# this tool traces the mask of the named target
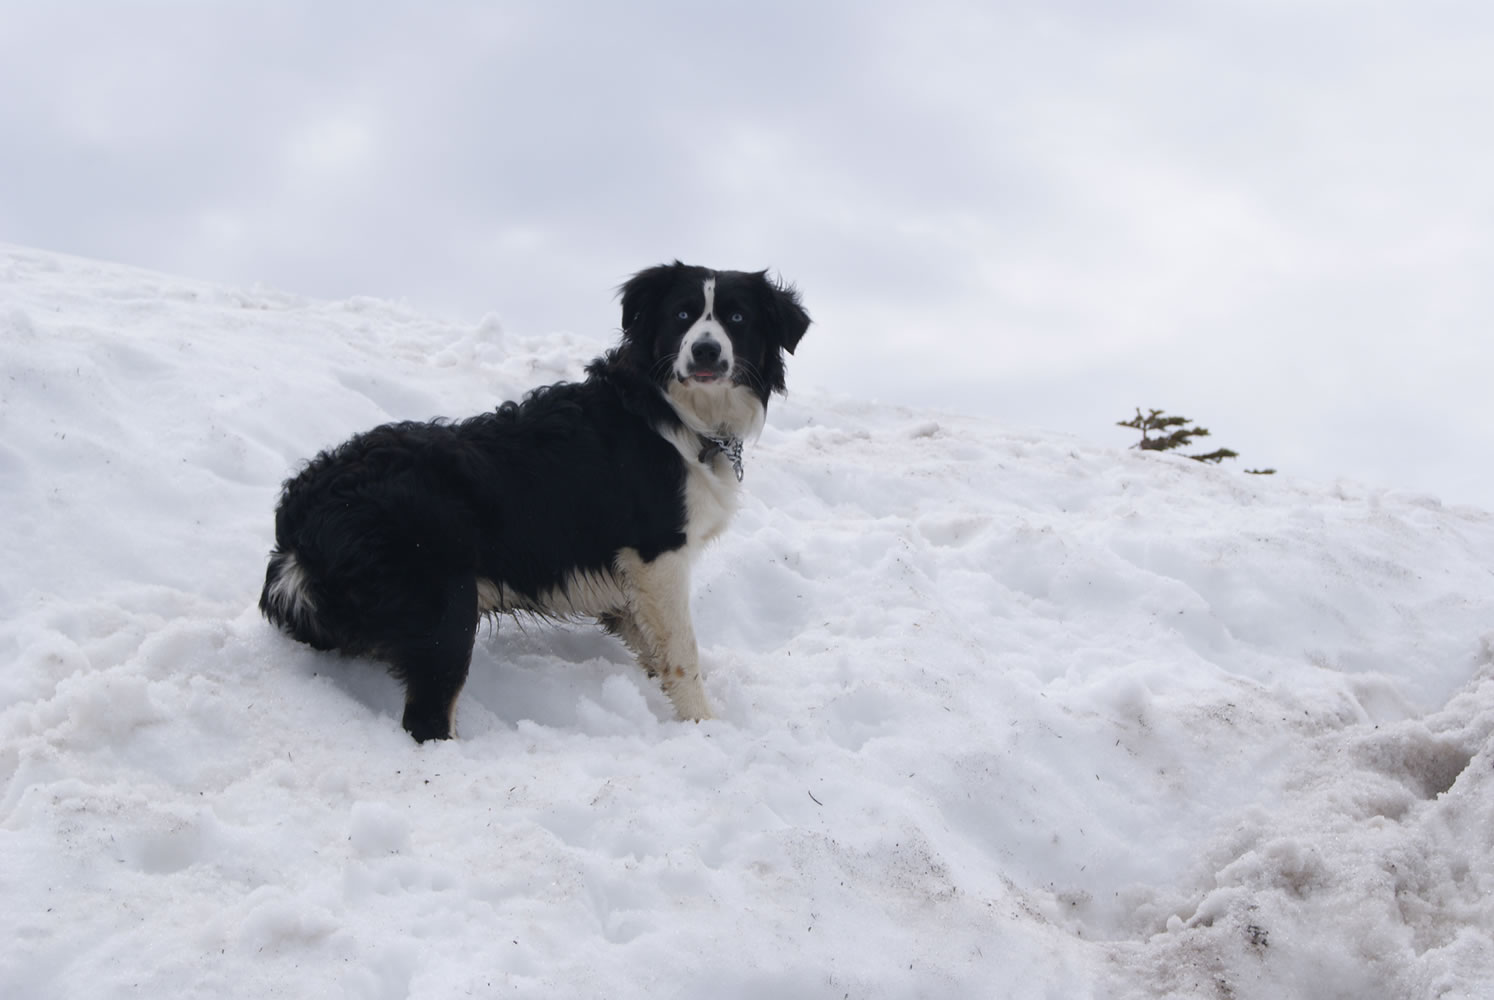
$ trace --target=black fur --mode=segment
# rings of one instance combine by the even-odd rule
[[[765,408],[771,392],[784,390],[783,350],[792,353],[810,323],[793,290],[768,280],[766,273],[714,272],[677,263],[641,271],[622,287],[623,336],[620,345],[588,366],[585,381],[540,388],[521,401],[460,422],[400,423],[381,426],[320,454],[284,485],[275,517],[275,541],[259,606],[268,619],[313,647],[382,658],[406,687],[403,726],[418,740],[449,737],[454,702],[464,684],[479,616],[479,579],[505,589],[525,611],[570,613],[553,599],[577,573],[615,574],[620,552],[631,549],[645,563],[686,546],[690,518],[685,488],[691,462],[719,462],[705,450],[691,460],[676,443],[693,416],[670,399],[681,335],[701,316],[703,280],[714,277],[716,302],[742,321],[726,331],[737,365],[716,391],[748,393]],[[623,608],[589,609],[608,622]],[[704,428],[740,437],[743,428]]]

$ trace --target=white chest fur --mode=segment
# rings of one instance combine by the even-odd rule
[[[724,453],[718,453],[706,462],[698,461],[699,447],[697,443],[696,457],[687,463],[685,494],[687,548],[693,554],[724,531],[737,508],[740,494],[740,485],[730,460]]]
[[[720,451],[703,463],[700,458],[703,445],[700,434],[747,439],[760,433],[765,417],[764,407],[756,395],[743,386],[708,386],[676,382],[667,389],[667,397],[685,425],[660,431],[676,448],[684,459],[686,470],[685,494],[687,547],[693,554],[724,531],[737,508],[740,494],[740,484],[730,458]]]

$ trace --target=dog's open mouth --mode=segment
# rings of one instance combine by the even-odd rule
[[[728,372],[723,368],[692,368],[686,378],[682,380],[702,384],[712,384],[723,380]]]

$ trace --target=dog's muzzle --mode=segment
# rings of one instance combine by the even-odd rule
[[[712,339],[700,339],[692,345],[685,369],[687,374],[680,376],[680,381],[694,381],[702,383],[712,383],[720,380],[727,375],[729,368],[727,361],[723,358],[720,344]]]

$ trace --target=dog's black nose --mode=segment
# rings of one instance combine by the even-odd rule
[[[691,352],[692,361],[696,364],[703,366],[713,366],[718,363],[721,356],[721,347],[715,340],[707,339],[698,340],[692,347]]]

